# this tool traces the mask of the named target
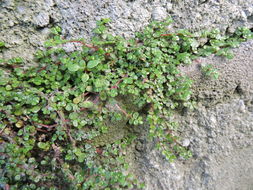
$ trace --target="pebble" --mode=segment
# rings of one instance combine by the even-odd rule
[[[184,139],[182,143],[182,146],[187,147],[190,145],[190,140],[188,139]]]
[[[161,7],[157,6],[159,7],[155,7],[152,12],[152,16],[153,20],[158,20],[159,21],[163,20],[167,17],[167,13],[165,8]]]
[[[48,25],[49,23],[49,14],[46,12],[42,12],[40,13],[36,16],[34,17],[34,21],[36,25],[40,27],[44,27]]]
[[[243,100],[239,100],[238,105],[239,106],[238,110],[240,113],[244,113],[246,111],[246,107]]]

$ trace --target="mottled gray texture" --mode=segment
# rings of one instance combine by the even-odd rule
[[[195,61],[190,66],[181,67],[181,71],[186,74],[193,79],[194,83],[192,88],[192,92],[194,99],[203,103],[207,105],[219,103],[236,96],[246,97],[251,98],[253,94],[253,45],[253,41],[249,41],[249,42],[241,44],[239,48],[234,49],[234,58],[230,60],[223,57],[215,56],[213,55],[207,58],[200,58]],[[210,64],[219,71],[219,80],[216,80],[208,78],[201,72],[201,65],[206,65]]]
[[[218,57],[200,58],[201,63],[210,63],[220,70],[221,75],[218,81],[204,79],[202,75],[197,62],[189,67],[181,68],[184,72],[197,81],[193,88],[193,96],[198,102],[197,110],[193,112],[186,111],[182,114],[178,113],[174,118],[180,122],[181,127],[179,132],[182,137],[182,144],[190,148],[194,154],[193,158],[187,161],[180,160],[170,164],[154,149],[154,143],[147,140],[144,136],[140,137],[130,156],[133,169],[137,175],[147,183],[146,190],[253,190],[253,47],[252,41],[242,45],[239,49],[235,49],[235,58],[231,61]],[[0,41],[6,42],[6,49],[0,53],[0,58],[8,58],[20,56],[24,57],[32,63],[33,54],[36,49],[42,48],[44,42],[48,36],[50,27],[58,25],[63,28],[64,38],[88,37],[92,35],[91,31],[95,26],[96,20],[103,18],[112,18],[110,29],[112,33],[128,37],[145,26],[153,19],[161,20],[170,15],[175,21],[172,29],[179,28],[187,28],[193,31],[204,29],[218,28],[223,32],[233,32],[237,26],[253,27],[253,0],[144,0],[43,0],[1,0],[0,5]],[[69,45],[67,49],[74,49],[75,45]]]
[[[84,37],[88,38],[96,24],[96,20],[103,18],[111,18],[112,21],[110,25],[112,33],[123,35],[127,37],[132,36],[135,31],[139,31],[153,19],[160,20],[170,16],[175,20],[174,24],[172,28],[187,28],[193,31],[197,31],[203,29],[219,28],[223,31],[233,32],[236,27],[241,26],[253,27],[253,2],[250,0],[224,0],[220,1],[214,0],[116,0],[74,0],[35,0],[2,0],[0,3],[0,41],[6,42],[8,48],[0,57],[1,58],[8,58],[20,55],[20,53],[30,61],[34,52],[38,47],[42,47],[43,42],[48,35],[48,29],[54,25],[60,25],[63,29],[65,37],[69,38],[80,37]]]
[[[238,49],[234,49],[235,59],[229,60],[215,56],[199,59],[203,63],[208,63],[212,64],[219,69],[220,77],[218,80],[207,79],[203,77],[198,66],[201,63],[196,63],[190,66],[182,68],[185,73],[195,80],[193,88],[193,95],[198,102],[197,108],[194,112],[188,111],[181,113],[177,113],[174,119],[180,123],[180,127],[178,133],[181,137],[182,144],[188,145],[193,154],[193,158],[186,161],[181,160],[171,164],[165,162],[164,158],[154,149],[154,143],[146,141],[142,139],[141,154],[135,154],[139,159],[139,163],[135,165],[139,168],[140,173],[138,175],[143,177],[147,185],[146,189],[151,190],[155,189],[164,190],[170,189],[183,190],[253,190],[253,41],[249,41],[241,45]]]
[[[244,114],[238,109],[241,101],[239,98],[230,101],[225,104],[219,104],[210,108],[199,106],[197,110],[192,113],[182,116],[178,115],[177,118],[181,125],[180,131],[182,139],[189,139],[190,143],[189,147],[193,152],[193,158],[186,161],[178,161],[170,164],[165,162],[164,158],[155,150],[152,143],[144,143],[139,157],[138,167],[140,172],[139,176],[142,176],[147,185],[145,189],[150,190],[156,189],[161,190],[173,189],[180,190],[240,190],[252,190],[253,186],[253,123],[253,105],[246,106]]]

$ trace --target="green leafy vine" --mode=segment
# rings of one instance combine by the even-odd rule
[[[232,58],[230,47],[237,47],[239,43],[253,37],[251,30],[240,28],[235,34],[228,36],[222,36],[218,30],[206,31],[198,33],[191,33],[186,30],[181,30],[175,33],[170,33],[166,27],[173,21],[169,19],[163,22],[152,22],[143,31],[136,33],[134,38],[128,39],[108,33],[106,25],[110,20],[103,19],[97,23],[92,40],[87,44],[83,39],[71,40],[63,40],[61,34],[61,30],[58,26],[52,29],[52,38],[45,43],[45,50],[36,52],[35,58],[38,65],[27,69],[23,67],[25,63],[22,58],[15,58],[8,60],[1,60],[0,67],[0,184],[3,188],[16,189],[123,189],[135,189],[144,187],[128,170],[124,150],[135,138],[130,128],[146,125],[149,129],[149,137],[155,139],[157,147],[168,161],[172,161],[178,157],[189,158],[192,153],[181,145],[179,139],[173,133],[177,124],[171,120],[173,110],[185,107],[193,107],[191,100],[191,80],[179,72],[178,65],[189,64],[199,57],[215,54]],[[81,49],[71,52],[65,52],[64,45],[68,43],[79,45]],[[203,71],[212,75],[211,68],[203,67]],[[207,39],[205,44],[199,43],[200,39]],[[1,42],[0,47],[6,46]]]

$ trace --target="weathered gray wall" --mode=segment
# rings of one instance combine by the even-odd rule
[[[228,31],[233,32],[236,27],[241,26],[253,27],[253,4],[252,0],[35,0],[0,0],[0,41],[4,41],[8,44],[8,48],[1,57],[7,58],[19,55],[21,51],[23,56],[31,59],[35,49],[42,46],[43,42],[48,34],[48,28],[53,25],[58,24],[64,29],[64,33],[67,38],[80,37],[89,37],[91,31],[95,26],[96,20],[103,18],[112,18],[111,29],[113,33],[125,35],[126,37],[130,36],[136,31],[141,29],[153,19],[163,19],[170,15],[175,21],[174,26],[178,28],[186,28],[197,31],[204,28],[208,29],[213,28],[219,28],[223,31]]]
[[[153,148],[153,143],[142,141],[141,154],[136,156],[140,159],[138,163],[141,172],[140,176],[144,176],[148,190],[159,189],[194,190],[253,190],[253,40],[242,44],[239,48],[234,50],[235,56],[234,60],[227,60],[223,58],[214,56],[202,58],[198,61],[213,64],[220,72],[220,78],[217,80],[206,80],[202,75],[199,68],[199,63],[195,63],[185,68],[181,68],[185,73],[195,79],[195,83],[193,87],[194,98],[198,101],[198,108],[193,112],[177,113],[175,118],[180,124],[179,134],[183,137],[181,141],[193,151],[193,158],[186,161],[177,161],[171,164],[166,163],[163,159]]]
[[[204,80],[199,70],[198,63],[182,70],[197,81],[193,87],[195,99],[199,101],[197,111],[175,115],[181,125],[180,132],[185,144],[193,151],[194,157],[187,161],[180,160],[171,164],[167,163],[154,148],[152,142],[146,141],[144,137],[140,137],[139,143],[132,149],[134,158],[133,165],[139,175],[147,184],[146,190],[165,190],[169,189],[178,190],[237,190],[253,190],[253,184],[253,51],[253,41],[242,44],[241,48],[235,49],[235,59],[230,61],[216,57],[203,58],[199,61],[214,64],[221,71],[221,77],[218,81]],[[7,45],[7,49],[0,54],[0,58],[8,58],[21,56],[32,62],[33,54],[36,49],[41,48],[48,35],[50,27],[56,24],[62,26],[65,38],[84,37],[88,38],[91,34],[91,30],[95,27],[95,22],[101,18],[112,18],[111,32],[129,37],[142,28],[153,19],[159,20],[171,15],[175,22],[172,28],[187,28],[194,31],[203,29],[218,28],[225,32],[233,32],[236,27],[241,26],[253,27],[253,0],[247,0],[146,0],[27,0],[0,0],[0,41],[4,41]]]

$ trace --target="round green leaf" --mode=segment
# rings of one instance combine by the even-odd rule
[[[89,78],[89,75],[87,74],[83,74],[82,76],[82,80],[83,82],[87,82]]]
[[[68,70],[72,72],[78,71],[80,67],[78,67],[80,66],[76,64],[72,64],[68,66]]]
[[[92,103],[94,102],[88,101],[84,101],[81,105],[81,107],[86,108],[92,108],[94,104]]]
[[[90,69],[96,67],[100,62],[100,60],[92,60],[88,62],[87,67],[88,68]]]
[[[73,102],[75,104],[77,104],[81,102],[82,98],[83,97],[79,96],[75,98],[74,97]]]

